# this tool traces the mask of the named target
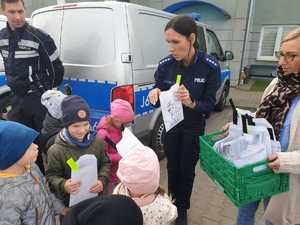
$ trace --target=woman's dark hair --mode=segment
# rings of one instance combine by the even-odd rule
[[[186,37],[188,39],[193,32],[195,35],[195,37],[194,48],[198,49],[197,32],[197,26],[193,18],[189,16],[177,16],[173,18],[166,24],[165,31],[166,31],[171,28],[172,29],[178,33]]]

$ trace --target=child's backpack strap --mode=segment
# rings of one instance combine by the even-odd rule
[[[110,138],[106,137],[105,137],[104,141],[112,147],[117,150],[116,145]]]

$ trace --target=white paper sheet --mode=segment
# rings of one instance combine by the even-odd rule
[[[225,159],[229,160],[239,168],[249,164],[255,163],[267,159],[267,156],[275,152],[280,151],[280,142],[271,140],[267,127],[273,128],[264,118],[254,118],[253,120],[256,125],[255,126],[247,125],[248,133],[246,134],[242,132],[241,119],[239,118],[238,126],[230,123],[228,136],[218,141],[214,144],[214,148],[221,154],[222,154]]]
[[[160,103],[162,111],[163,119],[166,131],[167,132],[172,128],[175,126],[184,119],[183,111],[183,107],[181,101],[180,101],[176,98],[175,93],[178,89],[179,88],[178,84],[174,84],[168,91],[165,91],[161,92],[159,97],[160,99]]]
[[[248,114],[250,116],[255,117],[255,112],[252,112],[248,110],[237,108],[236,109],[239,115],[244,115]]]
[[[73,170],[71,174],[71,180],[75,180],[80,182],[80,188],[79,192],[72,194],[70,194],[70,200],[69,205],[70,207],[82,201],[90,198],[95,197],[99,194],[95,193],[92,193],[89,191],[92,186],[95,185],[98,179],[97,164],[97,160],[95,156],[90,154],[88,154],[81,156],[77,161],[77,162],[79,169],[79,170],[75,172]]]
[[[122,134],[122,138],[116,145],[117,150],[119,154],[123,157],[129,152],[138,148],[144,146],[134,134],[127,128],[125,128]]]

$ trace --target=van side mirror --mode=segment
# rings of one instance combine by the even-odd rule
[[[71,95],[72,93],[72,88],[69,84],[65,84],[63,88],[65,90],[63,91],[65,95]]]
[[[234,55],[232,51],[227,51],[226,49],[225,54],[225,60],[233,60],[234,59]]]

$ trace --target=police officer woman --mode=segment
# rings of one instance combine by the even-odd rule
[[[198,160],[199,154],[199,136],[204,133],[205,125],[205,119],[214,108],[215,104],[215,96],[220,83],[219,79],[220,75],[220,67],[215,58],[197,50],[197,29],[196,24],[192,18],[187,16],[176,16],[165,26],[165,38],[169,48],[170,55],[160,61],[156,72],[154,76],[156,81],[154,89],[149,92],[149,99],[152,105],[159,108],[159,95],[161,91],[168,90],[176,81],[177,73],[182,76],[181,80],[182,82],[175,96],[183,103],[184,120],[166,133],[164,147],[167,158],[168,180],[168,186],[169,192],[174,199],[178,210],[178,217],[176,221],[176,225],[183,225],[187,224],[187,211],[190,207],[190,198],[192,191],[195,173],[195,166]]]

